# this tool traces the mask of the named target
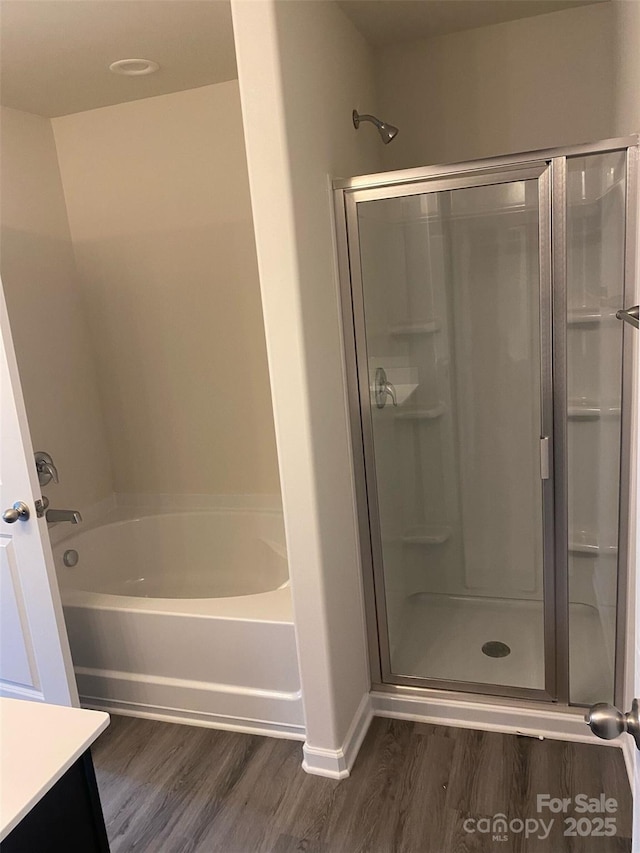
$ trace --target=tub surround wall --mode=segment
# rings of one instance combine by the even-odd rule
[[[268,0],[255,4],[232,0],[232,6],[272,386],[306,728],[305,768],[311,772],[338,777],[346,775],[369,720],[367,661],[355,500],[345,386],[339,294],[331,210],[330,177],[376,171],[381,167],[381,140],[370,125],[355,131],[350,121],[351,109],[375,113],[372,52],[335,2],[278,3]]]
[[[116,493],[273,495],[279,492],[276,451],[237,80],[218,84],[56,118],[53,124],[79,278],[96,352],[113,468]]]
[[[82,309],[53,134],[49,119],[3,107],[0,118],[2,189],[0,204],[1,236],[0,241],[2,282],[7,302],[34,449],[50,451],[58,467],[61,483],[48,485],[46,492],[54,506],[86,507],[107,498],[113,490],[111,467],[98,391],[96,367],[90,334]]]
[[[242,511],[249,510],[272,512],[282,512],[282,499],[280,494],[249,494],[243,495],[221,494],[154,494],[144,493],[118,493],[113,496],[115,504],[120,507],[150,507],[159,509],[180,510],[196,510],[215,509],[238,510]]]

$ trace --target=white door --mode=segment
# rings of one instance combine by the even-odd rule
[[[52,554],[44,518],[37,518],[35,502],[41,497],[4,296],[0,286],[0,513],[8,515],[9,521],[0,520],[0,695],[63,705],[79,705],[78,697]],[[25,504],[28,514],[10,523],[13,514],[5,512],[21,502]]]
[[[629,588],[630,595],[628,614],[628,622],[629,628],[627,650],[628,657],[626,671],[632,673],[633,691],[627,690],[627,704],[635,697],[640,697],[640,493],[640,411],[638,337],[634,334],[633,339],[634,349],[633,356],[635,383],[634,417],[632,427],[631,452],[632,476],[631,480],[629,569],[633,576]],[[633,853],[640,853],[640,753],[628,745],[631,761],[635,771],[635,777],[632,786],[634,795],[633,806],[633,838],[632,847]],[[636,291],[640,293],[640,285]],[[640,246],[640,232],[638,238]],[[640,217],[638,223],[640,227]]]

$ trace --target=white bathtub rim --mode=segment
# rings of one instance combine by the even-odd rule
[[[126,596],[80,590],[73,588],[61,588],[61,594],[63,607],[74,607],[92,610],[102,610],[142,614],[183,616],[234,621],[259,622],[268,622],[273,624],[294,625],[290,585],[288,583],[276,589],[261,593],[215,598],[148,598],[137,596]]]
[[[200,507],[190,508],[152,507],[138,507],[116,506],[111,508],[101,516],[77,525],[55,524],[49,531],[52,544],[58,547],[71,539],[98,529],[117,527],[151,518],[159,518],[168,517],[172,518],[197,515],[206,517],[227,515],[257,517],[282,517],[282,511],[257,509],[216,507],[212,508]],[[281,547],[286,547],[285,543],[276,543]]]
[[[79,527],[65,523],[56,523],[49,525],[48,529],[51,545],[58,545],[77,534],[121,520],[137,520],[147,516],[188,514],[195,513],[218,514],[231,514],[235,515],[244,513],[268,517],[283,517],[282,504],[277,499],[261,501],[262,496],[244,495],[164,495],[142,494],[130,495],[114,493],[90,506],[79,506],[83,519]]]

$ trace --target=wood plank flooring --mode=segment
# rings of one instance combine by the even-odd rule
[[[380,719],[373,721],[350,778],[339,782],[309,775],[301,769],[301,743],[112,715],[111,725],[94,746],[93,754],[112,853],[355,853],[609,853],[630,850],[631,798],[622,756],[619,749]],[[617,800],[616,837],[565,837],[564,817],[589,818],[578,827],[583,833],[597,827],[594,814],[536,812],[537,793],[563,798],[584,794],[595,798],[602,793]],[[540,826],[526,839],[517,822],[505,840],[496,840],[476,821],[499,813],[510,819],[555,821],[548,837]]]

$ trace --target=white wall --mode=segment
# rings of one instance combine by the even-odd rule
[[[84,509],[112,493],[112,478],[97,384],[97,376],[90,336],[82,311],[53,134],[49,119],[7,108],[1,108],[2,189],[0,211],[1,227],[1,271],[34,449],[50,451],[58,467],[61,483],[48,485],[45,490],[53,506]]]
[[[624,1],[620,3],[601,3],[377,49],[376,54],[376,78],[379,94],[381,115],[401,129],[399,135],[384,151],[386,170],[461,161],[516,152],[592,141],[639,130],[634,123],[629,124],[626,106],[616,117],[616,99],[612,97],[616,72],[615,61],[619,53],[617,36],[623,36],[628,54],[639,51],[627,23],[638,14],[638,3]],[[626,100],[633,100],[633,91],[627,87]],[[626,22],[617,27],[618,18]]]
[[[308,763],[326,763],[332,773],[341,764],[340,749],[354,715],[369,689],[354,494],[342,351],[342,341],[329,177],[373,171],[380,167],[381,142],[369,126],[356,132],[351,123],[351,110],[375,111],[372,55],[365,42],[333,2],[286,2],[233,0],[232,5],[272,387],[307,734],[306,757]]]
[[[614,127],[616,133],[626,132],[625,127],[640,132],[640,14],[640,3],[628,0],[617,0],[614,5],[615,17],[615,86]],[[627,687],[624,710],[629,711],[633,696],[640,697],[640,584],[637,577],[640,572],[640,524],[638,490],[640,479],[639,427],[640,423],[640,387],[638,369],[638,335],[635,335],[635,416],[632,426],[632,452],[630,461],[632,473],[632,492],[630,504],[630,544],[629,553],[630,577],[628,601],[628,614],[629,630],[626,654],[626,669]],[[635,790],[636,798],[640,797],[640,762],[632,740],[628,737],[627,750],[631,765],[635,764]],[[634,812],[634,850],[640,850],[640,809],[637,798]],[[637,304],[640,294],[640,264],[636,269],[636,294],[628,304]],[[637,243],[640,248],[640,204],[637,206]]]
[[[132,493],[277,495],[279,491],[275,442],[238,85],[236,80],[52,119],[80,284],[96,351],[116,492]]]

